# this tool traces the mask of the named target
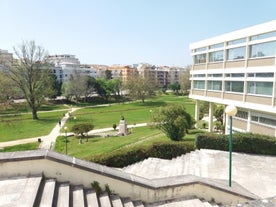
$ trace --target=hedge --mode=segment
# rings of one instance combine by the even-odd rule
[[[94,162],[105,165],[111,167],[124,167],[143,160],[148,158],[149,157],[155,157],[165,159],[171,159],[174,157],[176,157],[189,152],[195,150],[195,148],[194,144],[187,143],[183,142],[169,142],[167,143],[157,143],[153,144],[153,146],[145,148],[137,148],[118,150],[108,154],[90,157],[87,157],[84,159]]]
[[[267,136],[258,134],[248,133],[234,133],[232,137],[233,151],[236,152],[240,152],[253,154],[272,155],[276,155],[276,138],[274,137]],[[211,149],[227,151],[230,149],[228,149],[229,135],[219,135],[211,133],[206,133],[204,134],[198,134],[196,137],[196,147],[199,149]]]

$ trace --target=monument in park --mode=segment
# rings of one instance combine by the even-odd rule
[[[119,124],[119,130],[118,135],[124,136],[128,134],[127,124],[125,118],[124,120],[124,116],[122,116]]]

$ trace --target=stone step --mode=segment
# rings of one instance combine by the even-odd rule
[[[142,201],[133,201],[134,206],[137,207],[144,207],[144,203],[143,205]]]
[[[103,193],[103,194],[99,196],[99,200],[100,204],[101,207],[112,207],[112,205],[110,201],[109,195],[107,193]]]
[[[65,182],[63,183],[59,183],[57,191],[58,191],[57,198],[57,205],[55,206],[60,207],[69,206],[70,200],[69,202],[70,198],[70,187],[69,182]]]
[[[3,179],[0,180],[0,206],[34,206],[36,201],[42,179],[42,175],[37,175],[39,176],[34,176],[32,177],[28,176],[24,176],[14,177]]]
[[[178,201],[175,202],[167,203],[156,206],[157,207],[207,207],[198,199],[192,199],[188,200]]]
[[[87,191],[86,189],[84,193],[86,198],[87,207],[99,207],[99,204],[97,195],[95,191],[91,189],[88,189]]]
[[[134,207],[133,203],[130,198],[127,198],[123,199],[123,201],[124,207]]]
[[[85,207],[84,198],[83,186],[81,185],[77,186],[72,187],[72,191],[73,203],[73,207]]]
[[[205,201],[203,203],[205,207],[213,207],[209,202]]]
[[[39,207],[51,206],[53,205],[54,193],[55,193],[56,181],[55,179],[46,179],[43,183],[42,195],[40,201]]]
[[[120,197],[117,195],[111,195],[110,197],[112,205],[114,206],[112,207],[124,207]]]

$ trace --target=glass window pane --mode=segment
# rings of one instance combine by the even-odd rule
[[[268,77],[266,78],[273,77],[274,77],[274,73],[256,73],[256,77],[261,77],[265,78]]]
[[[222,81],[208,81],[208,89],[211,90],[220,90],[221,92],[222,88]]]
[[[195,54],[194,59],[195,64],[206,63],[206,54],[205,53],[203,54],[196,55]]]
[[[251,40],[266,39],[264,38],[276,37],[276,31],[274,31],[272,32],[267,33],[256,35],[251,37]]]
[[[246,42],[246,38],[242,38],[240,39],[239,39],[231,41],[228,42],[227,45],[233,45],[242,43]]]
[[[247,93],[249,93],[254,94],[255,92],[255,82],[248,82],[247,85]]]
[[[250,56],[251,58],[258,57],[275,56],[276,54],[276,41],[272,41],[274,42],[269,42],[260,44],[252,45],[250,47]]]
[[[197,89],[205,89],[205,81],[195,80],[194,81],[194,88]]]
[[[220,44],[211,45],[210,48],[211,49],[220,48],[224,46],[224,43],[218,43]]]
[[[242,93],[244,89],[244,82],[242,81],[226,81],[225,84],[225,91],[233,92],[237,92]]]
[[[238,48],[228,49],[227,52],[227,60],[232,60],[245,59],[245,54],[246,48],[244,47],[240,47]]]
[[[256,94],[268,95],[272,95],[272,89],[273,83],[271,82],[256,82]]]
[[[199,52],[206,51],[206,47],[201,47],[203,48],[199,48],[195,49],[195,52]]]
[[[215,51],[217,52],[213,52],[209,53],[209,62],[214,62],[223,61],[224,57],[223,56],[223,51]]]

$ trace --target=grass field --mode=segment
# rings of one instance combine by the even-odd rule
[[[66,125],[69,129],[76,123],[92,122],[96,129],[101,128],[112,127],[113,123],[119,125],[119,121],[122,115],[126,118],[127,124],[144,123],[149,123],[151,114],[159,107],[172,103],[184,103],[187,111],[193,116],[194,112],[194,103],[187,97],[183,96],[165,95],[161,95],[147,100],[144,104],[139,101],[129,103],[100,106],[97,107],[93,106],[88,106],[79,110],[72,114]],[[67,112],[70,106],[62,105],[52,105],[52,104],[43,106],[41,111],[38,114],[40,120],[33,120],[31,114],[24,111],[24,105],[20,104],[18,109],[12,110],[11,109],[7,110],[10,114],[4,113],[0,114],[0,142],[36,137],[47,135],[58,122],[62,118],[63,114]],[[25,113],[18,113],[23,112]]]
[[[31,114],[24,114],[12,116],[9,116],[1,117],[0,128],[0,141],[2,142],[34,137],[43,136],[49,134],[52,129],[58,122],[63,115],[64,112],[58,111],[59,112],[54,111],[52,112],[42,113],[38,113],[39,119],[40,120],[33,120]]]
[[[83,140],[83,144],[79,144],[79,138],[73,137],[68,137],[67,146],[67,151],[69,155],[74,156],[80,158],[84,158],[88,156],[109,153],[123,148],[142,147],[147,147],[157,142],[170,142],[166,135],[157,129],[153,129],[149,127],[138,127],[133,129],[132,133],[126,136],[118,136],[104,137],[106,138],[100,137],[92,137],[88,138],[88,143],[85,137]],[[66,144],[64,135],[57,138],[55,147],[55,151],[62,153],[65,153]],[[195,135],[196,134],[192,132],[191,134],[187,134],[183,140],[183,141],[188,142],[194,142]]]
[[[8,152],[21,151],[30,150],[34,150],[38,149],[40,143],[38,142],[33,142],[35,143],[30,143],[24,144],[13,146],[5,147],[4,149],[0,149],[0,152]]]
[[[194,104],[191,100],[186,97],[182,96],[174,96],[170,95],[168,96],[162,96],[155,98],[149,100],[144,103],[139,102],[135,102],[122,104],[110,105],[99,107],[89,107],[81,109],[73,113],[71,118],[68,120],[67,127],[70,128],[76,123],[88,122],[92,122],[96,129],[101,128],[112,127],[113,124],[119,124],[119,120],[123,115],[128,124],[147,123],[150,121],[151,114],[161,106],[164,106],[171,103],[185,103],[186,110],[193,116],[194,112]],[[76,117],[76,119],[73,118]]]

